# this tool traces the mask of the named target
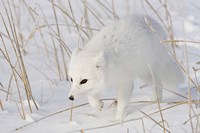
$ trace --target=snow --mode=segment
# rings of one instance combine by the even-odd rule
[[[22,83],[19,84],[21,95],[26,116],[26,120],[21,119],[19,111],[21,112],[18,95],[15,83],[13,79],[11,86],[10,94],[6,101],[6,93],[1,90],[7,90],[12,72],[8,63],[0,52],[0,82],[3,86],[0,85],[0,99],[3,106],[3,111],[0,107],[0,133],[9,133],[13,132],[26,133],[44,132],[53,133],[60,133],[81,132],[92,133],[113,132],[117,133],[128,132],[133,133],[142,131],[157,133],[163,132],[163,128],[153,121],[162,122],[157,103],[143,102],[148,100],[152,93],[150,86],[140,88],[143,84],[140,80],[136,81],[135,89],[132,95],[131,103],[127,109],[127,115],[122,124],[114,120],[116,110],[115,106],[110,107],[115,97],[115,93],[112,89],[108,92],[102,92],[101,98],[104,99],[104,107],[102,111],[94,110],[89,106],[85,97],[78,98],[73,104],[74,108],[72,114],[72,120],[70,123],[70,108],[72,104],[68,99],[68,94],[70,87],[70,83],[64,79],[64,70],[62,62],[62,56],[60,50],[60,44],[55,38],[55,46],[59,53],[58,56],[62,68],[62,80],[59,80],[59,76],[57,70],[55,58],[55,53],[48,26],[36,30],[33,36],[28,40],[32,29],[34,29],[34,25],[39,26],[44,26],[46,21],[50,24],[55,24],[54,14],[52,8],[52,4],[47,0],[42,1],[38,0],[33,1],[29,0],[26,1],[29,6],[39,14],[33,14],[38,20],[37,22],[33,21],[26,7],[22,1],[18,0],[11,2],[11,9],[15,5],[17,10],[15,15],[20,15],[20,26],[16,29],[22,33],[24,42],[28,41],[25,49],[27,53],[23,55],[28,77],[30,81],[32,92],[39,110],[36,110],[35,106],[31,100],[32,114],[29,110],[29,106]],[[185,0],[179,1],[169,0],[169,10],[172,16],[174,32],[176,39],[198,41],[200,40],[200,13],[200,0]],[[189,122],[185,122],[189,119],[189,106],[186,99],[177,95],[172,95],[165,91],[164,94],[164,101],[161,106],[166,129],[173,133],[185,132],[189,133],[193,131]],[[146,4],[144,0],[128,0],[131,9],[127,10],[127,3],[121,0],[116,0],[115,3],[116,14],[120,17],[124,17],[128,14],[140,13],[144,13],[156,18],[156,16],[150,8]],[[82,46],[83,43],[75,27],[69,31],[67,25],[60,25],[61,38],[71,50],[78,46]],[[188,56],[190,72],[190,75],[196,83],[193,67],[197,69],[200,68],[199,64],[196,63],[200,61],[200,43],[187,43]],[[114,17],[106,11],[95,1],[88,1],[89,8],[96,9],[100,16],[102,22],[107,23]],[[79,25],[83,14],[82,2],[78,0],[71,1],[73,12]],[[176,50],[179,59],[186,67],[185,50],[184,43],[177,43],[181,44]],[[9,40],[3,35],[13,66],[16,61],[13,49]],[[90,14],[89,16],[91,28],[99,29],[103,26]],[[158,0],[150,2],[164,19],[165,11],[161,8]],[[69,19],[64,18],[61,11],[57,9],[57,15],[59,24],[65,24],[68,22],[72,23]],[[179,89],[173,90],[187,97],[187,81]],[[199,100],[199,93],[191,82],[191,93],[193,99]],[[0,10],[8,26],[8,21],[1,1]],[[192,106],[197,115],[200,113],[199,102],[196,107],[195,103]],[[6,31],[1,20],[0,25],[0,33],[6,34]],[[191,119],[195,129],[197,124],[199,117]],[[71,16],[67,0],[62,6],[66,8]],[[110,8],[112,4],[112,0],[105,0],[104,3],[109,3]],[[171,103],[175,101],[186,101],[184,103]],[[197,71],[197,78],[200,79],[200,71]],[[57,30],[55,25],[51,27],[55,32]],[[0,49],[4,50],[2,43],[0,43]],[[70,60],[65,53],[66,61]],[[59,0],[54,2],[59,5]],[[200,127],[197,126],[198,130],[200,133]],[[84,33],[82,37],[86,38]],[[7,7],[7,2],[4,1]],[[144,123],[145,130],[142,123]]]

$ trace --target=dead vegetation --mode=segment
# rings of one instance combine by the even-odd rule
[[[118,10],[116,7],[117,2],[113,0],[95,0],[91,3],[86,0],[76,0],[77,5],[72,4],[72,0],[63,1],[59,0],[49,0],[53,14],[52,18],[48,18],[45,13],[45,10],[38,4],[33,6],[28,4],[25,0],[20,1],[2,0],[1,2],[3,10],[0,14],[1,21],[0,24],[4,27],[0,32],[0,54],[2,57],[2,62],[7,63],[10,74],[7,82],[0,81],[0,93],[3,93],[0,98],[0,106],[1,110],[4,110],[3,105],[3,98],[7,101],[12,101],[16,103],[16,106],[22,119],[26,119],[26,113],[28,110],[25,111],[23,101],[26,99],[29,105],[29,113],[33,111],[33,106],[31,106],[31,101],[34,105],[34,109],[38,110],[39,109],[35,101],[32,91],[31,82],[29,79],[27,64],[24,59],[27,54],[31,54],[30,48],[34,48],[38,54],[46,55],[45,59],[54,63],[46,64],[59,81],[68,80],[67,73],[67,65],[70,58],[72,47],[83,47],[86,43],[93,35],[96,32],[105,25],[104,22],[105,18],[114,20],[119,19]],[[188,111],[189,119],[185,122],[183,124],[190,122],[191,128],[193,133],[197,133],[200,132],[200,125],[199,112],[193,108],[199,108],[200,104],[199,100],[192,99],[191,92],[191,88],[194,87],[199,94],[200,92],[200,88],[197,76],[199,72],[198,61],[196,66],[190,68],[189,64],[188,49],[187,45],[199,45],[200,42],[195,40],[177,39],[174,33],[173,25],[173,21],[167,0],[157,0],[160,5],[159,9],[153,6],[149,0],[140,0],[143,7],[150,10],[152,14],[147,14],[152,16],[159,21],[168,33],[169,40],[159,40],[166,45],[171,45],[172,47],[171,55],[179,64],[184,72],[188,83],[188,93],[187,97],[183,96],[187,101],[175,101],[168,104],[173,104],[165,109],[161,107],[162,102],[139,101],[139,103],[158,104],[158,111],[149,114],[139,109],[137,110],[145,116],[135,119],[131,119],[123,122],[125,123],[138,120],[142,123],[144,133],[148,131],[145,127],[145,118],[151,119],[156,125],[163,129],[163,133],[170,132],[167,122],[162,114],[165,110],[169,110],[183,104],[188,104]],[[65,111],[71,111],[70,120],[72,122],[72,109],[73,109],[87,105],[87,103],[79,106],[75,106],[70,109],[65,109],[55,113],[24,126],[15,130],[18,130],[39,121]],[[70,34],[75,32],[77,36],[75,46],[71,46],[69,38],[65,38],[66,32]],[[184,57],[185,61],[181,61],[176,55],[176,51],[177,47],[183,49]],[[121,123],[115,123],[117,124],[106,125],[102,127],[98,127],[86,129],[83,129],[79,132],[85,132],[89,130],[97,130],[100,128],[107,128],[107,127],[119,125]],[[126,14],[131,14],[131,9],[135,7],[129,4],[131,0],[126,0],[126,7],[124,7]],[[24,24],[22,21],[22,11],[23,11],[29,14],[26,19],[30,21],[33,25]],[[40,71],[40,68],[33,68],[49,81],[51,79],[48,74]],[[161,119],[157,122],[152,116],[154,114],[159,114]],[[78,11],[74,9],[75,5],[80,7],[79,16],[77,16]],[[16,92],[19,96],[15,99],[13,99],[13,92]],[[194,76],[190,73],[191,68],[193,70]],[[100,9],[97,9],[91,5],[93,4]],[[164,10],[161,15],[160,10]],[[27,32],[23,32],[25,27]],[[128,128],[126,132],[130,132]]]

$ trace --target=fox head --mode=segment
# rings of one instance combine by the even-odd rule
[[[80,49],[75,49],[72,54],[70,63],[69,64],[68,74],[71,84],[71,89],[69,93],[69,99],[72,100],[73,100],[83,95],[90,96],[88,95],[93,95],[99,93],[102,88],[102,86],[104,82],[104,78],[103,69],[105,66],[106,65],[104,56],[104,52],[95,53],[91,53]]]

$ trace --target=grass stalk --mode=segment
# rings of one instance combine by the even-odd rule
[[[4,110],[3,105],[1,99],[0,100],[0,107],[2,111]]]
[[[95,13],[96,12],[92,11],[93,10],[89,8],[88,5],[85,4],[85,6],[84,4],[85,8],[89,9],[88,10],[95,18],[102,26],[106,26],[104,24]],[[82,4],[83,2],[83,0],[82,0]],[[82,28],[84,28],[83,25]],[[90,28],[89,28],[90,30],[92,29]]]
[[[8,0],[8,5],[9,9],[12,22],[13,29],[12,33],[13,31],[13,38],[16,38],[14,39],[15,41],[15,47],[16,47],[18,56],[15,57],[19,58],[18,61],[19,59],[18,65],[19,63],[21,67],[22,81],[24,85],[24,87],[26,94],[29,106],[29,109],[32,114],[32,108],[30,104],[31,96],[32,95],[31,92],[32,94],[31,90],[30,85],[26,71],[26,69],[24,63],[24,62],[20,48],[20,47],[19,43],[16,29],[15,25],[14,20],[11,9],[9,2]],[[35,105],[36,107],[37,109],[37,105]],[[33,100],[34,102],[34,99]]]
[[[90,27],[89,15],[88,15],[88,8],[87,8],[87,4],[88,3],[87,0],[83,0],[82,2],[83,2],[83,5],[84,5],[84,17],[83,18],[84,18],[84,22],[85,22],[85,24],[87,27]],[[87,29],[87,32],[89,34],[89,39],[91,38],[92,32],[90,29]],[[83,28],[81,27],[81,28]],[[82,25],[81,25],[82,26]]]
[[[200,44],[200,41],[196,41],[184,40],[164,40],[160,41],[162,42],[166,43],[164,42],[168,43],[172,42],[177,43],[187,43]]]
[[[164,132],[166,132],[170,133],[171,132],[167,129],[165,127],[155,120],[149,115],[142,111],[143,110],[137,109],[139,111],[147,117],[154,122],[159,126],[162,128],[163,128]],[[159,114],[161,111],[162,110],[159,110]],[[163,121],[162,123],[164,123]]]
[[[160,101],[162,99],[158,99],[158,95],[157,91],[158,91],[160,90],[157,90],[161,88],[156,88],[160,86],[156,85],[156,83],[153,72],[150,65],[149,64],[149,69],[151,74],[153,85],[154,93],[156,94],[156,98],[158,106],[159,111],[161,118],[162,122],[163,132],[166,133],[165,123],[164,122],[163,114],[161,110]]]
[[[15,54],[16,60],[17,58],[17,63],[19,66],[21,81],[23,82],[25,91],[26,93],[27,99],[29,103],[29,108],[31,113],[32,111],[32,109],[30,105],[30,99],[32,99],[35,105],[36,109],[38,109],[37,105],[36,104],[32,95],[31,89],[27,74],[22,55],[20,48],[19,42],[18,39],[17,31],[15,26],[14,19],[12,13],[12,12],[9,1],[7,1],[8,5],[8,9],[5,5],[3,1],[2,1],[4,8],[5,9],[8,20],[12,35],[12,37],[11,36],[6,24],[2,15],[1,16],[5,28],[8,36],[13,48]],[[21,94],[20,96],[20,93],[19,87],[17,84],[17,88],[21,103],[22,106]],[[18,81],[14,71],[13,72],[15,79],[15,80],[18,85]],[[12,70],[13,70],[13,68],[10,61],[8,61],[10,65]],[[23,105],[22,107],[22,112],[24,112]],[[25,114],[23,113],[24,118],[25,118]],[[3,38],[1,36],[1,38],[3,42]],[[7,56],[5,57],[9,57],[7,52]],[[10,38],[12,38],[13,36],[13,39]],[[5,49],[5,46],[4,47]]]
[[[70,116],[70,122],[72,122],[73,118],[73,100],[71,103]]]
[[[142,125],[143,133],[147,132],[145,131],[145,127],[143,118],[141,119]]]
[[[173,26],[172,22],[172,18],[170,13],[168,9],[167,0],[163,0],[165,1],[163,2],[160,0],[159,1],[164,8],[166,17],[167,25],[168,37],[169,35],[170,40],[174,40]],[[172,44],[171,42],[172,46],[173,50],[172,48],[174,56],[176,57],[175,47],[176,45],[173,41]]]
[[[7,60],[10,66],[12,71],[12,75],[14,76],[15,81],[18,94],[20,102],[22,113],[21,118],[24,119],[25,119],[25,114],[24,107],[22,101],[21,92],[20,92],[18,80],[15,72],[12,66],[9,55],[7,51],[6,46],[4,42],[3,37],[0,35],[2,42],[6,53],[7,54],[3,56],[8,57],[5,59],[9,59]],[[4,16],[1,16],[4,23],[5,28],[7,29],[7,25],[6,27],[3,17]],[[1,52],[4,54],[3,51]],[[9,85],[10,87],[10,84]],[[9,90],[8,91],[9,93]],[[8,95],[7,96],[8,98]]]
[[[160,21],[165,29],[166,31],[167,29],[167,27],[163,20],[160,16],[156,10],[151,4],[148,0],[145,0],[145,1],[147,4],[156,15],[157,17]]]
[[[64,68],[65,75],[65,79],[68,80],[67,71],[67,67],[65,59],[65,55],[64,52],[63,47],[64,46],[60,45],[60,48],[62,59],[63,64]],[[55,7],[53,3],[54,3],[54,0],[50,1],[52,2],[52,9],[53,7],[54,16],[56,23],[57,34],[59,38],[61,38],[60,35],[61,34],[60,31],[58,24],[58,21],[56,12]]]

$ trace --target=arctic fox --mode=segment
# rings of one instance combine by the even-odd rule
[[[171,88],[175,88],[184,80],[182,71],[168,53],[168,51],[164,45],[159,41],[167,38],[166,34],[162,27],[154,20],[148,16],[138,15],[134,15],[127,18],[112,22],[110,25],[106,26],[100,31],[87,43],[83,49],[78,48],[73,51],[69,65],[69,69],[68,74],[71,81],[71,89],[69,95],[69,99],[72,100],[76,99],[80,96],[85,95],[88,97],[89,104],[93,107],[101,110],[103,103],[100,99],[99,96],[100,91],[104,88],[116,88],[117,92],[117,110],[115,119],[120,121],[123,120],[125,109],[128,104],[133,88],[133,80],[138,78],[151,85],[155,85],[155,99],[162,99],[162,87]]]

